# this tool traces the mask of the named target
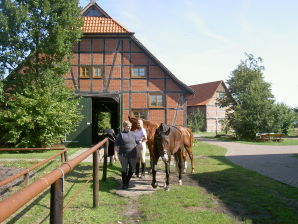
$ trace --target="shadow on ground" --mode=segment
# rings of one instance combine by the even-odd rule
[[[252,171],[247,170],[231,163],[223,156],[208,157],[213,161],[202,161],[209,158],[202,158],[200,163],[213,163],[209,165],[216,166],[220,171],[211,172],[205,171],[190,175],[189,176],[198,183],[198,185],[206,189],[210,193],[216,196],[224,205],[229,212],[240,220],[242,221],[251,220],[253,224],[262,223],[298,223],[298,189],[275,181],[271,179],[258,174]]]

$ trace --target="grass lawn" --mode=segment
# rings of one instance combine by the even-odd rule
[[[194,149],[195,155],[200,156],[195,159],[196,163],[196,174],[188,174],[188,178],[195,184],[191,186],[182,186],[172,185],[171,191],[158,190],[149,195],[143,195],[133,201],[137,206],[141,216],[140,223],[188,223],[192,224],[202,223],[206,224],[223,223],[249,223],[253,224],[262,223],[298,223],[298,189],[278,182],[230,163],[224,156],[226,149],[215,146],[196,142]],[[92,183],[88,183],[83,191],[64,213],[64,223],[115,223],[119,221],[123,223],[130,223],[125,215],[129,199],[116,195],[114,191],[119,185],[120,174],[119,163],[114,166],[110,166],[108,172],[108,180],[100,183],[100,206],[96,209],[92,209]],[[49,223],[49,194],[47,190],[35,199],[31,204],[21,210],[16,216],[11,218],[7,223]],[[92,174],[92,165],[88,163],[83,163],[66,176],[64,205],[85,182]],[[55,161],[41,172],[46,172],[51,170],[60,163]],[[17,166],[13,163],[1,162],[0,165]],[[20,166],[28,165],[28,161],[23,161]],[[173,168],[173,175],[177,174]]]
[[[290,223],[298,223],[298,189],[278,182],[230,163],[224,156],[226,149],[202,143],[196,143],[195,154],[202,156],[196,162],[196,173],[191,175],[192,179],[198,183],[199,187],[183,186],[184,187],[174,186],[170,193],[162,190],[157,191],[152,195],[145,195],[140,198],[141,208],[144,215],[145,223],[184,223],[186,219],[188,223]],[[224,209],[224,214],[222,209],[218,209],[219,205],[213,199],[216,198]]]
[[[266,142],[252,141],[234,140],[236,139],[229,136],[222,136],[218,137],[212,136],[204,136],[205,138],[218,139],[216,140],[227,141],[231,141],[239,143],[248,144],[265,145],[298,145],[298,139],[296,138],[285,138],[281,140],[283,141],[278,142],[274,142],[270,141]]]
[[[16,158],[21,159],[45,159],[59,152],[59,150],[48,150],[44,151],[39,151],[41,152],[32,151],[22,152],[24,151],[14,152],[6,152],[0,151],[0,159],[12,159]],[[68,150],[67,152],[68,156],[69,156],[77,151],[81,149],[82,148],[67,148]],[[59,159],[60,157],[61,156],[56,157]]]
[[[122,219],[122,209],[127,202],[121,197],[112,192],[119,184],[117,179],[120,172],[118,166],[110,166],[108,169],[108,177],[106,182],[100,181],[99,208],[94,209],[92,208],[93,204],[92,197],[92,179],[83,187],[84,183],[92,176],[92,163],[82,163],[74,169],[71,173],[67,174],[65,180],[64,203],[64,207],[67,203],[82,186],[83,190],[70,206],[64,211],[64,223],[110,223],[117,223],[117,221]],[[5,221],[12,224],[17,223],[21,224],[42,223],[49,223],[49,218],[50,198],[49,189],[38,196],[30,203],[19,211],[16,215]],[[53,163],[46,167],[43,171],[36,174],[36,179],[39,177],[52,170],[59,165],[59,161],[54,161]],[[26,167],[31,166],[33,162],[30,162],[30,166],[28,161],[20,161],[21,166]],[[13,163],[0,162],[0,166],[6,166],[13,167]],[[13,188],[13,191],[17,190],[21,187]],[[100,170],[100,179],[102,174],[102,170]]]

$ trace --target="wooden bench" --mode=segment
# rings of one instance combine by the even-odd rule
[[[275,141],[280,142],[282,140],[283,134],[277,133],[257,133],[256,136],[257,140],[260,141]]]

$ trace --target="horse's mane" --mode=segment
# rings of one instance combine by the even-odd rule
[[[143,121],[144,126],[155,127],[157,128],[158,126],[158,124],[154,122],[152,122],[148,120],[142,119]]]
[[[165,133],[170,129],[174,129],[181,133],[182,133],[180,129],[176,126],[165,124],[166,123],[161,123],[158,128],[158,131],[161,132]]]

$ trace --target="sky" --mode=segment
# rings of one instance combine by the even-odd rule
[[[135,37],[152,53],[180,80],[188,85],[192,85],[221,80],[225,81],[230,78],[231,73],[245,58],[245,52],[261,58],[265,67],[264,76],[265,81],[271,83],[271,89],[277,103],[284,103],[291,107],[298,107],[298,0],[292,0],[170,0],[97,0],[98,5],[102,8],[114,19],[130,31],[135,33]],[[85,7],[90,1],[88,0],[80,0],[80,6]]]

